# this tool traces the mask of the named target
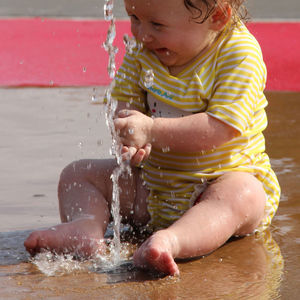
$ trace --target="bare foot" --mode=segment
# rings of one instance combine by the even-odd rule
[[[103,236],[99,227],[99,223],[91,219],[86,218],[84,219],[78,219],[68,223],[63,223],[46,230],[33,231],[25,241],[24,245],[27,251],[32,255],[34,255],[45,250],[49,250],[58,254],[73,254],[82,258],[88,258],[93,256],[98,253],[103,253],[105,247],[103,241],[102,243]]]
[[[160,230],[147,239],[135,253],[133,258],[136,266],[143,268],[150,269],[154,269],[165,274],[172,275],[179,275],[179,269],[177,265],[174,260],[174,255],[177,251],[178,246],[177,243],[177,239],[166,230]]]

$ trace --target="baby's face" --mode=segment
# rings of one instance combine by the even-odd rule
[[[192,19],[193,15],[184,5],[183,0],[124,0],[126,9],[131,21],[131,30],[136,39],[143,42],[144,46],[155,53],[161,63],[170,68],[184,68],[203,52],[203,51],[212,41],[214,34],[210,27],[210,18],[202,24],[198,24]]]

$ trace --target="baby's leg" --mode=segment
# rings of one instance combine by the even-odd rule
[[[28,252],[33,255],[39,252],[43,249],[47,249],[57,253],[73,253],[85,257],[89,257],[103,250],[103,243],[99,242],[103,238],[110,219],[110,211],[112,196],[112,182],[110,178],[112,172],[116,165],[115,160],[81,160],[72,163],[65,168],[61,175],[58,190],[59,206],[61,219],[63,223],[46,230],[38,231],[33,232],[27,239],[24,244]],[[138,183],[141,181],[138,169],[134,168],[132,172],[133,176],[126,178],[120,178],[119,185],[121,190],[120,197],[120,212],[124,219],[130,221],[136,213],[137,199],[140,203],[144,203],[146,198],[146,191],[142,191],[143,185]],[[139,205],[141,216],[140,223],[146,223],[149,217],[145,210],[147,206]]]
[[[208,187],[201,197],[201,201],[190,209],[176,222],[168,228],[154,233],[137,251],[134,256],[135,264],[141,267],[154,268],[167,274],[179,274],[179,270],[173,258],[188,258],[207,254],[215,250],[225,243],[232,235],[244,235],[252,233],[259,224],[264,215],[264,209],[266,201],[266,196],[261,183],[255,177],[250,174],[239,172],[233,172],[222,176]]]

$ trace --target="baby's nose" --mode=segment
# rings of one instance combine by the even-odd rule
[[[153,37],[149,34],[146,33],[141,36],[141,41],[144,43],[148,43],[153,41]]]
[[[153,41],[153,37],[150,31],[152,31],[145,25],[141,25],[138,32],[138,38],[140,41],[144,43],[148,43]]]

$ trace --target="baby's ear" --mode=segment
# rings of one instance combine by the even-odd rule
[[[232,9],[230,5],[226,2],[225,2],[221,4],[223,5],[218,5],[215,9],[213,13],[210,17],[210,20],[211,24],[210,28],[215,31],[221,31],[230,20],[232,16]]]

